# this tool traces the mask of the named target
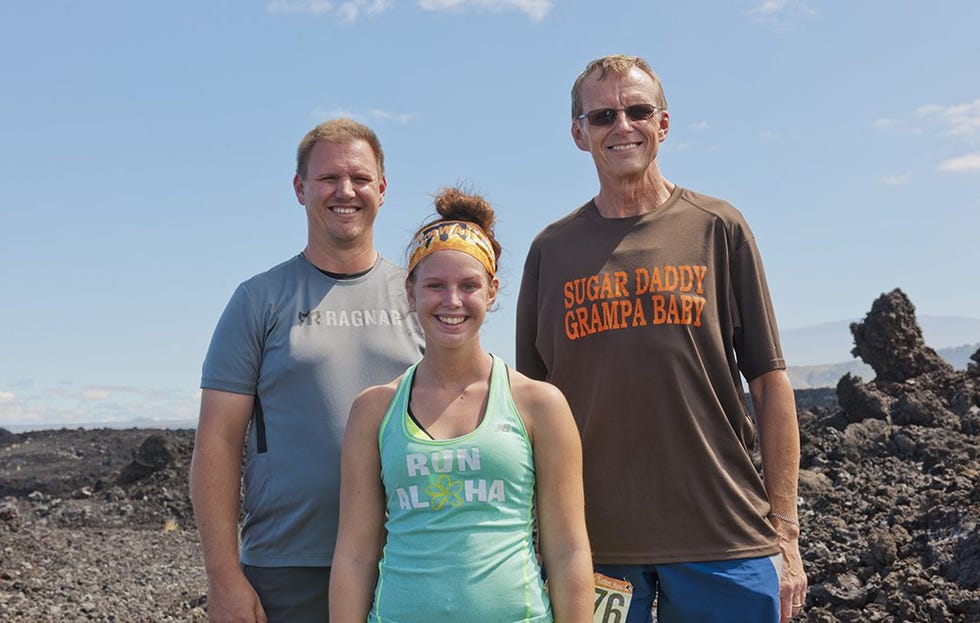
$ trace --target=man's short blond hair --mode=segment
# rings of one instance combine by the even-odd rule
[[[595,71],[600,71],[597,80],[601,80],[609,73],[619,76],[626,76],[633,67],[643,71],[651,77],[658,91],[655,104],[665,110],[667,109],[667,103],[661,81],[656,73],[642,57],[625,55],[609,55],[590,62],[574,82],[571,92],[572,102],[572,116],[573,120],[584,113],[581,92],[584,81]]]
[[[310,155],[317,142],[324,141],[341,144],[348,144],[358,140],[363,140],[367,142],[374,152],[378,167],[379,176],[384,176],[384,154],[379,140],[375,132],[366,126],[350,119],[343,118],[325,121],[308,132],[301,141],[297,150],[297,160],[296,173],[302,179],[306,180]]]

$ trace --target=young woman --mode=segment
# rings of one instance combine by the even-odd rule
[[[481,348],[479,330],[496,297],[498,281],[495,275],[500,246],[493,237],[494,211],[484,199],[448,188],[434,202],[441,218],[421,228],[411,244],[406,291],[425,333],[426,351],[422,359],[389,384],[365,389],[353,404],[343,444],[340,526],[331,574],[330,619],[333,623],[534,622],[591,623],[594,591],[590,552],[584,520],[580,440],[567,403],[557,388],[521,375]],[[548,576],[548,593],[544,588],[532,537],[536,521],[543,564]]]

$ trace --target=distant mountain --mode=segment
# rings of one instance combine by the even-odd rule
[[[126,430],[131,429],[167,429],[171,430],[194,429],[197,425],[197,419],[156,420],[144,417],[138,417],[123,421],[94,421],[90,422],[11,424],[0,424],[0,431],[5,430],[11,433],[22,433],[43,430],[106,429]]]
[[[791,366],[786,369],[794,389],[808,389],[826,387],[835,387],[842,376],[848,373],[860,377],[866,381],[874,379],[875,375],[874,370],[859,359],[831,364],[825,364],[801,366]],[[935,349],[937,353],[955,368],[959,370],[966,369],[971,357],[980,347],[980,343]]]
[[[836,387],[838,382],[845,374],[850,373],[867,381],[872,380],[875,376],[874,371],[860,360],[855,361],[807,366],[789,366],[786,371],[794,389],[809,389],[825,387]]]
[[[875,375],[873,370],[859,359],[853,357],[850,352],[854,345],[850,327],[851,322],[860,322],[861,317],[850,320],[842,320],[806,327],[781,331],[781,341],[785,358],[789,366],[787,371],[795,389],[803,389],[835,386],[843,374],[850,373],[870,381]],[[965,369],[970,357],[980,346],[980,319],[954,316],[919,316],[918,320],[926,344],[935,350],[956,369]]]
[[[968,344],[956,347],[938,349],[937,352],[956,369],[961,370],[965,370],[971,361],[971,357],[980,347],[980,343],[975,344]]]
[[[849,328],[851,323],[859,321],[863,318],[836,321],[802,328],[781,330],[780,334],[784,355],[788,364],[793,367],[826,365],[852,361],[853,338]],[[918,321],[923,333],[926,344],[937,351],[967,345],[980,343],[980,319],[954,316],[919,316]],[[953,365],[958,368],[965,367],[965,359],[962,365]]]

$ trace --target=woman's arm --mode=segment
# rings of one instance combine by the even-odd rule
[[[549,593],[556,620],[561,623],[591,623],[593,617],[594,585],[591,555],[585,524],[581,441],[567,402],[559,390],[550,384],[531,380],[512,370],[512,389],[515,400],[532,440],[537,486],[537,512],[542,556],[549,583]]]
[[[365,389],[353,403],[343,442],[341,461],[340,513],[337,545],[332,563],[329,600],[329,619],[335,623],[365,623],[370,612],[384,540],[385,500],[382,480],[378,436],[379,426],[394,392],[391,386],[378,386]]]

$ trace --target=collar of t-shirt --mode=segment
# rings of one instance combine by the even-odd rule
[[[323,274],[331,278],[339,280],[346,280],[358,278],[370,272],[375,267],[373,266],[366,270],[354,273],[339,273],[328,271],[323,269],[317,268]]]

